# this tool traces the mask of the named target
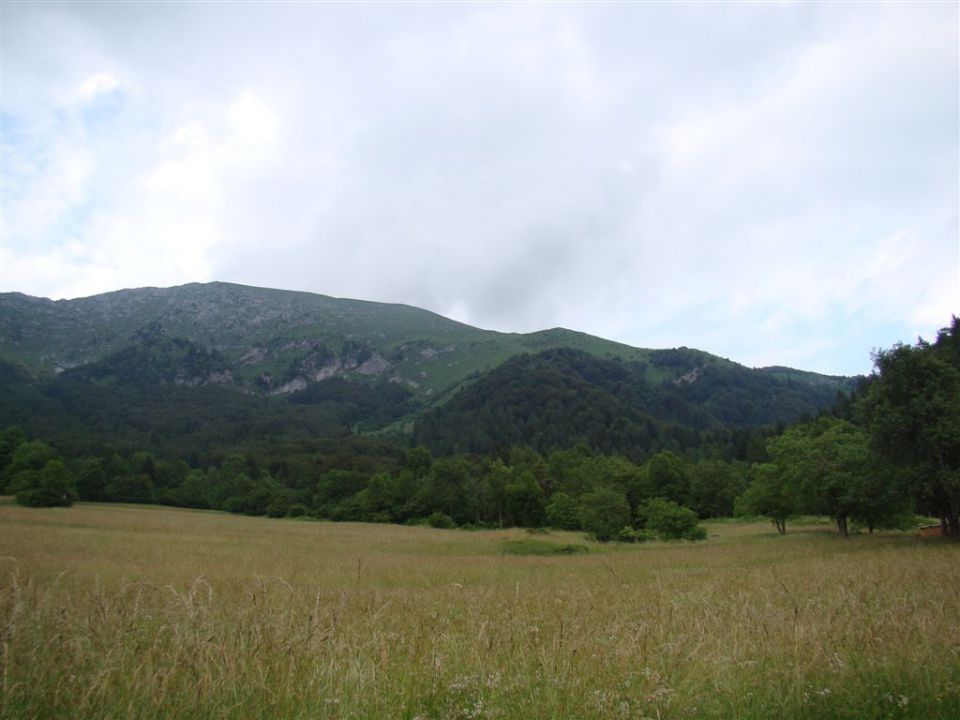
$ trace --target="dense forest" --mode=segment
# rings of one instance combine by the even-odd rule
[[[685,349],[652,352],[648,362],[625,362],[617,358],[601,358],[569,347],[514,357],[444,403],[417,418],[413,439],[436,454],[489,453],[525,443],[543,454],[582,443],[598,452],[623,455],[636,462],[664,448],[683,454],[692,449],[730,458],[734,429],[752,429],[780,425],[810,418],[835,401],[837,391],[831,387],[814,387],[752,371],[732,363],[698,363],[693,351]],[[650,381],[651,374],[664,379]]]
[[[939,516],[946,534],[960,538],[960,331],[956,317],[932,342],[898,345],[875,355],[875,373],[851,394],[837,394],[831,410],[817,412],[787,381],[757,388],[764,379],[723,364],[707,365],[695,373],[653,382],[644,363],[597,357],[573,349],[558,349],[516,357],[464,387],[446,403],[420,415],[411,437],[399,431],[359,435],[357,426],[382,427],[408,415],[417,401],[398,384],[350,382],[335,378],[313,385],[282,402],[216,387],[191,388],[147,382],[152,373],[172,372],[162,359],[176,356],[217,370],[217,356],[163,340],[163,352],[114,358],[112,374],[99,369],[91,396],[90,369],[69,372],[40,384],[9,363],[0,365],[4,428],[0,434],[0,489],[27,505],[69,504],[74,500],[156,503],[260,515],[474,527],[526,526],[586,529],[601,539],[637,540],[652,528],[672,527],[675,537],[696,537],[695,519],[742,514],[767,515],[782,533],[796,514],[813,513],[834,517],[839,533],[909,525],[917,512]],[[793,407],[795,424],[771,422],[770,406]],[[131,363],[142,383],[114,382]],[[670,354],[657,359],[659,371],[669,366]]]

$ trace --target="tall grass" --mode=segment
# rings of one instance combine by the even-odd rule
[[[894,535],[841,540],[815,526],[780,537],[766,524],[716,524],[707,543],[600,547],[570,533],[556,533],[539,542],[591,545],[587,555],[504,555],[511,541],[529,541],[521,531],[465,532],[374,525],[297,522],[153,508],[83,505],[61,510],[32,510],[0,505],[0,620],[2,624],[2,716],[6,718],[876,718],[951,718],[960,717],[960,554],[958,548],[930,539]]]

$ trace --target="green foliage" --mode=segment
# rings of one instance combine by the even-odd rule
[[[613,539],[618,542],[629,543],[640,543],[645,542],[651,539],[651,535],[648,531],[642,530],[638,530],[630,526],[625,526],[617,532]]]
[[[645,496],[650,497],[661,497],[669,499],[678,504],[683,504],[687,502],[690,494],[690,484],[686,465],[682,459],[670,451],[662,451],[650,459],[646,466]]]
[[[266,507],[266,516],[273,518],[279,518],[288,516],[291,506],[291,502],[289,496],[282,494],[274,497]]]
[[[7,435],[8,445],[7,449],[8,459],[4,472],[6,491],[15,494],[18,504],[34,507],[70,506],[78,497],[75,478],[72,472],[68,469],[55,449],[40,441],[25,441],[20,433],[15,431]]]
[[[188,507],[205,509],[213,507],[207,473],[199,470],[191,470],[179,485],[174,488],[165,490],[159,499],[162,503],[182,507]]]
[[[688,508],[682,506],[671,500],[663,498],[652,498],[643,502],[637,513],[644,524],[644,529],[656,533],[661,540],[673,540],[678,539],[701,540],[706,538],[706,532],[699,524],[699,519],[696,513]]]
[[[427,519],[427,524],[431,527],[441,529],[452,529],[456,527],[456,524],[451,517],[439,511],[432,513]]]
[[[182,338],[166,336],[158,323],[154,323],[136,333],[135,343],[99,361],[66,372],[67,377],[83,381],[114,384],[153,385],[163,383],[197,385],[229,377],[231,373],[226,360],[219,352],[203,347]]]
[[[74,477],[61,460],[51,459],[39,470],[30,469],[19,471],[11,484],[11,490],[15,493],[17,502],[22,505],[32,507],[40,507],[71,506],[78,497]]]
[[[77,488],[80,499],[90,501],[102,501],[108,499],[107,488],[110,477],[110,469],[106,460],[101,458],[85,458],[81,464],[77,479]]]
[[[579,506],[579,517],[582,528],[601,542],[606,542],[614,538],[625,526],[630,524],[631,516],[631,509],[626,497],[622,492],[605,488],[600,488],[582,497]]]
[[[137,503],[152,503],[155,499],[155,490],[153,481],[148,475],[125,472],[115,476],[108,481],[106,491],[111,500],[116,502]]]
[[[508,555],[537,555],[548,556],[585,554],[589,552],[589,547],[578,544],[561,544],[547,541],[530,539],[510,540],[503,542],[500,546],[501,553]]]
[[[804,509],[812,514],[824,514],[835,518],[839,533],[845,537],[848,533],[848,519],[857,509],[864,485],[872,471],[867,437],[861,429],[846,421],[826,416],[813,423],[795,426],[770,442],[769,450],[780,471],[793,486],[799,488]]]
[[[41,441],[34,440],[19,442],[10,454],[10,458],[4,470],[4,478],[7,489],[15,493],[19,476],[28,471],[37,472],[41,471],[48,462],[61,459],[59,454],[53,447]]]
[[[17,426],[13,426],[0,431],[0,494],[5,489],[7,480],[7,468],[11,463],[15,450],[26,441],[26,437],[21,428]]]
[[[733,515],[735,499],[746,489],[747,482],[745,466],[728,463],[721,460],[701,460],[688,468],[690,507],[702,518],[723,517]]]
[[[287,516],[293,518],[303,517],[307,515],[310,509],[303,503],[292,503],[287,510]]]
[[[311,384],[306,388],[290,395],[289,402],[295,405],[311,405],[327,407],[344,425],[351,426],[359,422],[363,428],[374,429],[388,425],[416,411],[418,407],[413,398],[412,392],[394,382],[382,381],[371,384],[334,377],[324,381]]]
[[[456,393],[448,402],[419,416],[414,427],[414,439],[439,455],[468,452],[489,453],[526,443],[543,454],[581,444],[600,454],[621,454],[635,461],[664,447],[678,451],[714,443],[729,444],[731,427],[754,428],[767,424],[795,421],[833,404],[837,386],[781,378],[774,374],[750,370],[692,350],[651,352],[662,382],[651,382],[651,365],[600,358],[581,351],[563,348],[513,358]]]
[[[551,496],[546,508],[547,520],[551,528],[566,530],[580,530],[580,522],[578,510],[578,504],[576,500],[563,492],[556,492]]]
[[[408,450],[404,455],[404,468],[412,473],[413,477],[418,480],[426,477],[431,468],[433,460],[428,450],[421,446]]]
[[[510,523],[524,527],[536,527],[544,524],[546,517],[544,492],[531,471],[525,470],[516,474],[517,476],[505,489],[506,507]]]
[[[899,468],[921,510],[935,513],[942,517],[951,536],[960,541],[960,348],[960,321],[954,316],[950,327],[942,329],[933,345],[921,340],[914,346],[897,345],[875,355],[876,372],[858,409],[870,433],[873,450],[887,462]]]
[[[424,488],[424,504],[453,518],[455,522],[468,522],[473,516],[471,505],[475,498],[467,496],[466,489],[472,467],[461,458],[448,458],[439,460],[433,463]]]
[[[735,503],[735,514],[739,516],[764,516],[770,518],[780,534],[785,534],[787,520],[799,514],[801,510],[801,503],[798,490],[789,480],[781,468],[771,463],[753,465],[750,473],[751,483]]]

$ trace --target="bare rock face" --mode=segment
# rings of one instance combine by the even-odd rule
[[[310,379],[317,382],[341,375],[343,374],[343,364],[339,358],[332,358],[325,364],[314,368],[310,375]]]
[[[673,382],[677,385],[696,382],[703,376],[703,367],[696,367],[678,378]]]
[[[271,391],[269,395],[276,395],[287,394],[305,389],[308,383],[305,379],[298,377]]]
[[[266,348],[257,346],[252,348],[240,358],[239,362],[243,365],[256,365],[264,361],[267,357],[268,352]]]
[[[457,349],[452,345],[438,348],[432,345],[428,345],[422,348],[419,352],[420,357],[424,360],[431,361],[442,355],[453,352]]]
[[[232,383],[234,379],[233,373],[229,370],[225,370],[221,371],[217,371],[211,372],[206,381],[206,384],[225,385]]]
[[[233,374],[229,369],[211,371],[207,376],[188,376],[182,373],[179,374],[174,378],[173,383],[178,386],[195,387],[210,385],[228,385],[234,382],[234,378]]]
[[[375,351],[371,357],[356,368],[358,374],[369,376],[383,374],[390,370],[392,366],[380,353]]]

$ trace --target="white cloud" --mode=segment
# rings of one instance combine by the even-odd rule
[[[75,103],[82,104],[86,104],[103,95],[108,95],[121,89],[121,83],[115,75],[106,71],[100,71],[92,74],[79,84],[73,93],[72,99]]]
[[[112,192],[93,206],[83,207],[101,178],[95,167],[95,149],[115,157],[115,151],[97,145],[100,128],[66,113],[64,120],[26,148],[12,148],[13,156],[25,155],[32,168],[21,167],[16,175],[15,191],[4,203],[11,210],[4,219],[4,285],[12,278],[34,287],[33,292],[54,297],[74,297],[122,287],[145,285],[167,285],[212,278],[214,255],[226,251],[224,226],[235,184],[259,169],[270,146],[278,139],[278,125],[269,107],[247,88],[219,107],[208,103],[183,109],[189,119],[134,158],[116,158],[120,166]],[[88,104],[106,89],[120,86],[96,74],[81,86],[87,90],[74,96],[76,103]],[[82,219],[70,219],[80,209],[85,210]],[[44,153],[35,148],[50,143],[51,149]]]
[[[279,130],[279,124],[275,115],[267,105],[257,98],[255,94],[249,90],[245,90],[228,107],[226,115],[226,122],[233,134],[234,139],[241,149],[256,152],[265,150],[277,141]]]
[[[242,5],[230,11],[208,4],[22,5],[4,8],[3,288],[62,297],[135,285],[219,279],[416,304],[488,327],[522,331],[560,324],[641,345],[691,345],[749,362],[813,363],[826,370],[866,369],[871,342],[884,342],[891,327],[910,334],[956,305],[958,210],[957,7],[931,4],[637,5]],[[852,344],[861,343],[862,366],[851,367]],[[843,323],[856,325],[872,335],[840,332]]]

